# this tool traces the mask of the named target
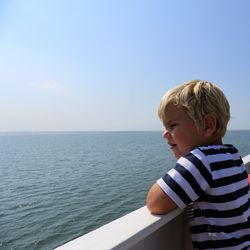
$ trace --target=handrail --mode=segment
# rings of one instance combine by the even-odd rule
[[[158,249],[156,250],[166,249],[166,243],[168,250],[175,250],[179,249],[186,250],[192,249],[191,238],[189,233],[188,226],[183,212],[178,208],[166,215],[157,216],[150,214],[145,205],[144,206],[99,228],[56,248],[56,250],[111,250],[109,249],[118,250],[149,250]],[[250,174],[250,154],[242,158]]]

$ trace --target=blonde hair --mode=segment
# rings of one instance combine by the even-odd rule
[[[185,108],[188,115],[196,124],[201,122],[203,118],[206,114],[211,114],[215,115],[217,121],[216,134],[222,137],[225,135],[227,127],[228,122],[230,118],[230,106],[224,94],[220,88],[214,84],[207,81],[199,80],[191,80],[168,91],[161,99],[158,109],[158,115],[162,122],[165,118],[165,112],[167,105],[172,104],[177,106],[181,106]]]

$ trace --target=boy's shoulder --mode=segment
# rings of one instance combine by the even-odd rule
[[[234,145],[230,144],[222,144],[220,145],[215,145],[201,146],[196,148],[191,151],[192,154],[202,154],[205,156],[214,155],[218,154],[216,155],[230,154],[234,154],[238,153],[238,150]]]
[[[185,155],[180,158],[177,162],[184,161],[181,159],[185,159],[190,162],[198,164],[201,162],[208,167],[209,166],[211,162],[219,161],[223,161],[233,159],[237,159],[241,158],[238,151],[236,147],[230,144],[223,144],[221,145],[214,145],[202,146],[195,148],[191,151]]]

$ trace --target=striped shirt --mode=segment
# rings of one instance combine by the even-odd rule
[[[163,177],[157,181],[158,184],[169,197],[182,209],[188,208],[189,212],[188,216],[194,249],[224,249],[229,250],[250,249],[250,219],[249,196],[248,178],[246,169],[240,156],[237,149],[231,145],[216,145],[212,146],[207,146],[196,148],[184,156],[178,159],[176,166],[172,169]]]

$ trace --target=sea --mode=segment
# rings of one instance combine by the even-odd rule
[[[175,161],[160,131],[152,131],[148,132],[82,132],[0,133],[0,250],[50,250],[103,225],[113,220],[145,205],[145,197],[150,186],[168,170],[174,166]],[[250,154],[250,130],[242,130],[240,131],[229,131],[224,139],[224,143],[234,144],[239,150],[242,156]]]

